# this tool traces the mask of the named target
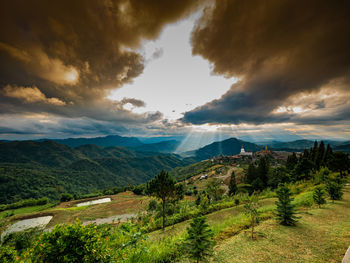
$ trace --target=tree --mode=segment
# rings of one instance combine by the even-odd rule
[[[278,200],[276,203],[277,207],[277,220],[283,225],[295,225],[295,224],[297,220],[295,208],[295,205],[292,204],[293,198],[291,198],[291,194],[289,188],[285,185],[284,185],[279,188],[277,192]]]
[[[326,190],[329,196],[334,203],[334,200],[341,200],[343,195],[343,186],[341,183],[331,180],[329,180],[326,184]]]
[[[173,211],[172,216],[173,214],[172,224],[174,227],[174,220],[176,204],[181,200],[184,198],[184,185],[182,184],[177,184],[176,186],[175,184],[175,189],[171,198],[170,201],[173,207]]]
[[[341,177],[344,177],[347,170],[348,171],[350,168],[350,162],[348,156],[348,154],[341,152],[334,152],[331,157],[329,161],[329,168],[333,171],[340,172]]]
[[[319,145],[317,155],[315,161],[317,170],[324,165],[325,149],[324,143],[322,140]]]
[[[209,196],[211,200],[217,201],[221,199],[222,195],[223,194],[225,190],[222,188],[221,183],[222,183],[221,180],[214,178],[208,182],[206,186],[206,191]]]
[[[176,190],[175,184],[175,180],[170,176],[168,172],[164,171],[161,171],[156,177],[149,182],[147,184],[146,191],[148,195],[153,196],[161,200],[162,204],[162,213],[163,221],[162,225],[163,231],[165,228],[165,219],[166,215],[165,210],[166,205],[173,197]]]
[[[268,180],[268,175],[270,168],[270,166],[269,161],[267,157],[261,157],[259,160],[258,166],[257,171],[258,169],[258,176],[260,179],[262,183],[262,188],[259,190],[266,188]]]
[[[259,209],[258,201],[258,197],[254,194],[250,196],[247,201],[249,201],[244,205],[245,211],[245,213],[250,217],[251,233],[251,238],[254,239],[254,227],[259,214],[258,207]]]
[[[188,228],[187,226],[187,233],[188,235],[184,243],[184,247],[187,253],[190,258],[195,260],[197,263],[206,258],[212,255],[215,242],[213,239],[213,233],[208,224],[206,224],[206,218],[202,216],[194,217]]]
[[[229,185],[229,193],[228,191],[229,196],[232,196],[236,194],[238,189],[236,182],[235,174],[234,171],[232,171],[230,180]]]
[[[326,203],[326,201],[324,197],[324,192],[322,187],[321,186],[317,186],[319,187],[316,187],[313,193],[313,199],[314,201],[318,206],[320,209],[321,205]]]
[[[293,152],[293,154],[288,156],[287,158],[286,167],[289,171],[292,171],[297,164],[298,163],[298,159],[295,152]]]

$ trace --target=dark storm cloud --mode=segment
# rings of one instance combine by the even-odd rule
[[[94,1],[76,0],[48,1],[44,0],[22,1],[0,1],[0,113],[4,114],[31,113],[39,113],[43,112],[73,118],[86,116],[93,119],[101,120],[135,122],[143,122],[152,121],[161,117],[161,113],[137,115],[123,108],[123,104],[130,103],[136,107],[145,106],[142,101],[131,99],[127,101],[115,102],[106,99],[110,91],[132,81],[136,77],[142,73],[144,66],[144,58],[134,50],[139,47],[143,39],[155,39],[166,24],[179,20],[192,12],[197,6],[197,1],[182,0],[178,1],[136,0],[104,0]]]
[[[211,123],[251,123],[255,124],[294,121],[300,123],[306,123],[312,120],[316,122],[319,117],[322,122],[323,116],[303,117],[304,113],[286,112],[277,114],[274,110],[285,103],[288,99],[301,93],[307,93],[314,92],[328,85],[331,89],[342,91],[349,90],[350,62],[350,20],[349,15],[350,1],[297,1],[287,0],[247,1],[219,0],[210,8],[205,9],[204,14],[196,26],[192,34],[193,54],[202,56],[213,64],[213,73],[231,77],[237,77],[241,79],[232,86],[230,90],[219,99],[208,103],[189,112],[185,113],[183,121],[196,124]],[[335,114],[340,119],[349,119],[349,115],[340,112]]]

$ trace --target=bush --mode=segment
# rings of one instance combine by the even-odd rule
[[[73,200],[73,195],[72,195],[68,193],[62,193],[60,196],[60,202],[65,202]]]
[[[343,186],[342,184],[335,181],[328,181],[326,185],[326,190],[329,196],[333,201],[336,200],[341,200],[343,195]]]
[[[112,259],[109,253],[110,249],[108,249],[102,241],[96,225],[92,225],[83,226],[78,220],[72,225],[56,225],[52,231],[41,235],[39,239],[35,244],[30,254],[31,260],[34,262],[68,262],[76,263],[85,262],[111,262]]]
[[[15,249],[11,247],[7,246],[1,246],[0,249],[0,262],[5,263],[9,263],[18,262],[16,258],[17,258],[17,253]]]

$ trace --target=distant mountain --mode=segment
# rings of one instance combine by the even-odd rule
[[[92,144],[104,147],[116,146],[129,147],[135,147],[143,145],[143,144],[138,138],[134,137],[125,137],[117,135],[111,135],[103,137],[87,138],[77,138],[57,139],[53,139],[55,142],[66,145],[72,147],[76,147],[81,145]],[[42,139],[38,141],[45,141],[45,139]]]
[[[271,148],[275,150],[280,150],[293,151],[291,150],[300,151],[313,147],[315,141],[307,140],[295,140],[297,141],[283,142],[272,142],[268,144],[267,144],[269,148]],[[335,141],[329,140],[323,140],[325,144],[325,145],[329,144],[333,147],[341,146],[342,145],[346,144],[350,144],[350,142]],[[317,140],[319,144],[321,140]]]
[[[156,153],[135,151],[121,147],[103,147],[95,145],[82,145],[74,148],[52,141],[35,142],[35,141],[19,141],[14,142],[0,142],[0,203],[7,203],[27,198],[36,198],[47,196],[53,199],[57,199],[59,194],[63,192],[67,192],[79,194],[84,194],[95,190],[127,185],[143,183],[154,177],[157,173],[163,169],[169,170],[176,167],[188,165],[194,161],[192,159],[182,160],[178,155],[172,154]]]
[[[237,139],[238,138],[231,138],[229,139],[213,143],[194,151],[193,152],[196,158],[200,159],[201,160],[207,159],[220,155],[235,155],[240,153],[242,144],[245,150],[246,151],[250,151],[255,152],[260,150],[264,147],[252,143]]]
[[[347,144],[337,145],[339,146],[334,146],[333,149],[335,151],[340,151],[348,153],[350,153],[350,144],[348,141]]]
[[[140,146],[134,147],[132,148],[137,151],[148,152],[153,152],[170,153],[175,152],[175,151],[180,144],[181,142],[174,140],[170,140],[168,141],[164,141],[156,143],[146,144]]]

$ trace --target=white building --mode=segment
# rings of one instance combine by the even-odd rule
[[[252,156],[253,153],[251,152],[246,152],[242,144],[240,155],[247,156]]]

